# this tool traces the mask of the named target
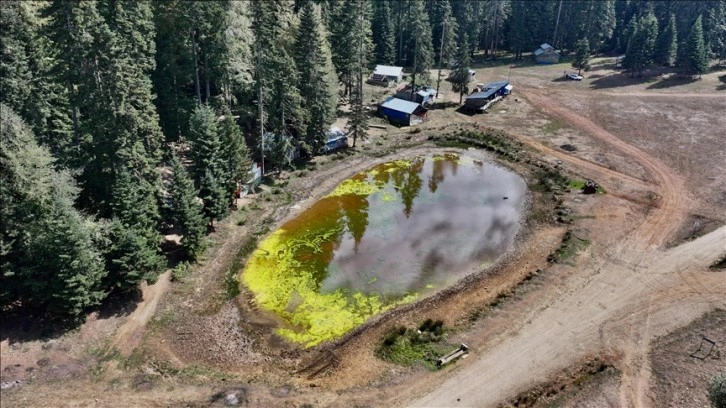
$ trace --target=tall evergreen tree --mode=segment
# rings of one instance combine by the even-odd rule
[[[97,305],[105,296],[101,282],[105,275],[102,259],[94,239],[94,221],[84,217],[72,207],[79,191],[67,172],[59,172],[53,169],[53,159],[47,149],[39,146],[27,125],[7,105],[0,105],[0,166],[3,170],[0,174],[0,291],[0,303],[5,307],[13,304],[44,309],[50,316],[75,320],[89,307]]]
[[[153,2],[155,26],[158,31],[166,34],[156,36],[156,56],[157,66],[152,76],[155,91],[158,96],[155,102],[158,110],[162,129],[167,141],[176,141],[188,133],[189,117],[193,111],[197,101],[194,92],[190,93],[188,89],[194,89],[194,60],[191,50],[191,42],[187,25],[180,12],[182,0],[172,0],[161,2]]]
[[[353,75],[355,83],[351,93],[351,113],[347,126],[349,133],[353,139],[353,148],[358,139],[363,140],[367,139],[367,128],[368,116],[364,106],[364,98],[363,83],[371,53],[371,31],[369,18],[370,14],[370,3],[364,0],[348,0],[349,11],[353,18],[348,28],[348,35],[351,39],[350,46],[353,53],[349,70]]]
[[[453,16],[451,6],[449,0],[435,0],[432,5],[433,12],[432,13],[435,18],[431,18],[432,32],[432,38],[436,60],[439,62],[439,66],[450,66],[457,49],[457,34],[458,24]]]
[[[222,150],[216,116],[214,110],[208,105],[204,104],[197,107],[190,119],[190,130],[188,139],[191,146],[190,156],[193,163],[193,173],[196,183],[200,183],[202,178],[207,170],[211,170],[215,176],[222,173],[223,166],[220,152]]]
[[[411,87],[412,85],[411,98],[413,99],[416,89],[416,80],[417,76],[425,83],[429,78],[429,70],[433,64],[434,59],[433,52],[431,29],[426,11],[424,7],[424,2],[412,2],[411,9],[411,24],[413,36],[413,63],[411,79]]]
[[[641,76],[645,67],[650,64],[653,60],[655,45],[658,33],[658,24],[653,14],[649,13],[638,21],[634,26],[634,30],[629,42],[623,62],[623,66],[631,70],[631,76]]]
[[[219,220],[228,214],[230,199],[224,184],[224,180],[220,176],[215,174],[211,169],[206,169],[200,182],[200,197],[203,202],[203,212],[209,221],[210,226],[214,227],[214,220]]]
[[[469,48],[466,38],[463,43],[459,46],[455,63],[455,66],[450,79],[452,84],[452,88],[455,92],[459,92],[460,98],[459,104],[461,104],[463,99],[464,94],[468,93],[468,84],[470,80],[470,76],[469,72],[471,61],[468,50]]]
[[[319,16],[319,9],[310,1],[303,6],[295,46],[295,57],[299,75],[300,95],[305,102],[308,111],[304,145],[310,153],[317,153],[325,143],[330,125],[334,122],[337,103],[337,81],[327,40],[327,34]]]
[[[12,0],[0,3],[0,12],[4,21],[0,28],[0,102],[5,103],[27,121],[39,142],[48,147],[58,160],[57,164],[65,166],[77,166],[78,162],[73,162],[74,154],[72,140],[70,119],[68,115],[68,101],[66,91],[53,77],[51,70],[55,56],[47,38],[43,35],[41,23],[33,3]]]
[[[676,61],[678,53],[678,45],[676,24],[675,15],[671,13],[668,24],[659,34],[655,51],[655,61],[665,66],[672,66]]]
[[[230,110],[226,106],[222,113],[224,117],[219,128],[219,132],[221,145],[221,156],[223,172],[225,180],[224,184],[228,194],[228,197],[232,197],[236,190],[239,183],[247,181],[249,175],[250,167],[249,151],[243,135]]]
[[[572,67],[578,69],[578,75],[581,74],[581,70],[584,69],[586,70],[590,68],[590,49],[589,42],[587,38],[583,38],[576,43],[575,52],[574,59],[573,57]]]
[[[685,75],[692,76],[697,76],[700,78],[702,74],[708,72],[708,57],[704,40],[702,19],[700,15],[693,25],[685,45],[685,51],[683,59],[679,64],[682,68]]]
[[[228,190],[230,176],[225,172],[225,168],[216,117],[212,108],[205,104],[197,107],[190,121],[190,133],[191,155],[194,166],[194,175],[200,191],[200,196],[204,203],[204,212],[212,226],[214,220],[219,219],[226,215],[230,202],[231,194]]]
[[[205,247],[205,241],[204,237],[206,224],[202,212],[202,208],[198,202],[197,192],[188,173],[177,156],[173,154],[171,165],[173,175],[169,189],[172,220],[175,226],[180,227],[182,235],[181,244],[186,258],[194,260],[201,254]]]
[[[113,217],[109,229],[109,244],[104,250],[108,275],[106,285],[122,292],[133,291],[142,281],[153,282],[164,265],[164,259],[159,248],[162,238],[156,227],[159,223],[158,210],[157,191],[155,187],[132,174],[133,169],[120,165],[115,171],[114,191],[111,204]]]
[[[395,63],[396,57],[396,48],[395,50],[396,41],[394,19],[390,0],[372,1],[373,13],[371,22],[372,24],[373,42],[375,50],[375,58],[377,63],[391,65]]]

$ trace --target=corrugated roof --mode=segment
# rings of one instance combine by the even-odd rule
[[[488,89],[500,89],[503,87],[507,86],[509,83],[508,81],[499,81],[495,82],[492,82],[485,85],[485,88]]]
[[[559,55],[553,47],[547,43],[542,43],[539,48],[534,51],[534,56],[538,56],[548,51],[554,52],[555,54]]]
[[[391,76],[401,76],[403,68],[401,67],[381,65],[377,65],[374,72],[374,75]]]
[[[380,106],[389,109],[410,114],[414,113],[420,106],[418,103],[413,102],[391,97],[390,96],[387,100],[380,104]]]
[[[487,90],[479,92],[470,95],[465,99],[486,99],[498,91],[498,89],[487,89]]]

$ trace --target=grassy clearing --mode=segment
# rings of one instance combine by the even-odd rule
[[[564,235],[560,246],[556,251],[548,256],[548,261],[552,263],[564,263],[574,256],[579,251],[589,246],[590,242],[589,240],[578,237],[568,230]]]
[[[421,365],[432,371],[439,369],[436,363],[437,359],[455,349],[456,345],[450,344],[445,341],[446,335],[442,321],[428,319],[417,329],[411,329],[401,326],[396,328],[387,334],[376,353],[379,358],[399,365],[408,366]]]

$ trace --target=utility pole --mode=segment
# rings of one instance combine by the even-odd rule
[[[438,99],[439,95],[439,91],[441,79],[441,75],[443,59],[444,40],[446,28],[446,20],[442,21],[442,31],[440,51],[439,62],[439,67],[437,79],[436,98]]]

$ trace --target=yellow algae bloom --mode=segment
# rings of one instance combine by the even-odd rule
[[[330,236],[317,237],[314,241],[303,238],[289,240],[284,229],[280,229],[264,240],[252,255],[242,278],[243,282],[255,295],[259,306],[275,313],[288,323],[292,328],[279,328],[277,333],[287,339],[311,347],[327,340],[338,338],[370,318],[403,303],[407,303],[415,299],[416,295],[409,295],[391,304],[383,305],[377,295],[365,295],[359,292],[349,296],[342,290],[326,293],[319,293],[319,284],[314,272],[306,270],[295,257],[297,250],[314,252],[320,249],[320,243],[330,240]]]
[[[381,200],[384,202],[388,202],[395,201],[397,197],[389,191],[383,191],[381,194]]]
[[[336,187],[335,190],[325,197],[337,197],[347,195],[367,196],[380,190],[378,186],[371,184],[365,180],[355,178],[346,180]]]

